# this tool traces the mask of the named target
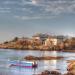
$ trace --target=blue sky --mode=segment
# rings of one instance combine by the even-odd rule
[[[75,0],[0,0],[0,41],[10,40],[11,39],[16,36],[21,37],[25,36],[29,37],[36,33],[41,33],[39,32],[44,33],[55,34],[59,34],[68,35],[75,36]]]

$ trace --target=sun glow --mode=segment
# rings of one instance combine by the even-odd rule
[[[37,4],[37,1],[36,0],[32,0],[33,5],[34,4]]]

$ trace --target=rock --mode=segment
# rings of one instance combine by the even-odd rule
[[[49,75],[50,73],[50,71],[46,70],[40,74],[43,75]]]
[[[35,57],[30,55],[28,56],[27,56],[23,59],[30,60],[39,60],[38,57]]]
[[[62,59],[64,57],[55,57],[47,56],[41,57],[37,57],[29,55],[30,56],[27,56],[23,59],[30,60],[49,60],[58,59]]]
[[[36,74],[39,75],[62,75],[62,74],[56,71],[50,71],[46,70],[44,71],[40,74]]]
[[[53,75],[60,75],[62,74],[56,71],[51,71],[50,74]]]
[[[68,71],[75,71],[75,61],[70,61],[70,62],[67,68]]]

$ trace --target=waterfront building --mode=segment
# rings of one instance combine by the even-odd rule
[[[46,39],[45,42],[45,46],[56,46],[58,41],[57,39],[53,37],[50,37]]]
[[[45,40],[50,36],[47,34],[38,33],[32,36],[33,39],[38,39],[42,41],[42,44],[45,44]]]

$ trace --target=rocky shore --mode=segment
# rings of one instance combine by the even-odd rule
[[[8,42],[10,43],[0,44],[0,49],[5,49],[18,50],[29,50],[36,51],[34,50],[38,51],[36,50],[41,51],[56,51],[69,52],[75,52],[75,49],[64,49],[56,48],[52,48],[41,46],[36,46],[28,45],[28,46],[21,44],[17,44],[19,43],[13,42],[14,43]]]
[[[61,35],[60,37],[59,35],[60,38],[56,37],[52,37],[47,35],[47,36],[40,34],[42,35],[37,36],[39,37],[35,36],[31,38],[28,38],[24,37],[20,38],[16,37],[9,41],[6,41],[2,43],[0,43],[0,49],[8,49],[21,50],[37,50],[50,51],[60,51],[73,52],[71,51],[75,52],[75,38],[68,39],[67,37],[64,41],[64,39],[63,37],[61,41]]]
[[[46,70],[44,71],[39,74],[33,74],[36,75],[62,75],[62,74],[56,71],[50,71]]]
[[[61,56],[56,57],[48,56],[37,57],[29,55],[25,57],[24,58],[24,59],[29,60],[54,60],[63,59],[65,57],[59,57]]]
[[[43,45],[38,46],[28,45],[28,46],[21,44],[15,43],[17,42],[13,42],[11,43],[10,41],[9,43],[1,44],[0,45],[0,49],[5,49],[18,50],[30,50],[35,51],[33,50],[44,51],[63,51],[63,49],[57,48],[52,48],[45,46],[41,46]]]
[[[75,50],[70,49],[72,50],[65,50],[65,49],[61,51],[66,52],[75,52]]]
[[[36,75],[75,75],[74,73],[70,72],[64,73],[66,74],[61,74],[60,72],[56,71],[50,71],[46,70],[42,72],[39,74],[33,74]]]

